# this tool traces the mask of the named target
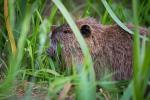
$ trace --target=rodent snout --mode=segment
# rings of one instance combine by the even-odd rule
[[[50,41],[50,46],[47,50],[48,55],[53,59],[54,58],[57,56],[58,56],[58,46],[59,44],[58,39],[53,37]]]
[[[47,50],[48,55],[52,58],[54,58],[56,56],[57,46],[57,42],[55,41],[51,41],[51,45],[50,46]]]
[[[53,58],[54,56],[55,58],[56,52],[56,51],[54,47],[51,47],[47,49],[47,52],[49,56]]]

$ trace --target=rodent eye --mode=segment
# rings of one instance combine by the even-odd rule
[[[63,32],[66,34],[71,32],[70,29],[65,29]]]
[[[89,37],[91,33],[91,30],[89,25],[84,25],[82,26],[81,26],[80,30],[81,34],[85,37]]]
[[[67,32],[68,34],[68,30],[64,30],[65,35]]]

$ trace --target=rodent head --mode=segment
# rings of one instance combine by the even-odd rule
[[[62,56],[65,60],[66,61],[71,63],[72,61],[72,57],[75,58],[73,59],[79,63],[83,61],[82,60],[83,54],[82,54],[80,46],[74,34],[68,24],[65,24],[53,29],[52,34],[50,38],[50,48],[48,50],[48,54],[52,57],[56,56],[58,44],[62,47]],[[98,24],[94,19],[90,18],[85,18],[76,21],[77,27],[79,28],[80,32],[85,40],[88,46],[90,52],[92,53],[96,52],[96,47],[98,48],[99,43],[98,42],[98,38],[101,32],[102,31],[101,24]],[[98,32],[99,34],[97,34]]]

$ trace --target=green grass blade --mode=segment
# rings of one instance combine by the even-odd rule
[[[80,84],[79,83],[80,89],[81,87],[83,91],[79,97],[81,100],[81,98],[86,100],[90,100],[95,98],[95,89],[93,86],[91,90],[87,91],[87,87],[83,87],[81,86],[91,85],[90,83],[92,82],[93,83],[95,79],[94,75],[94,71],[91,57],[89,53],[89,51],[86,44],[75,23],[66,9],[63,5],[59,0],[53,0],[53,1],[58,8],[61,12],[64,17],[69,25],[73,31],[76,37],[78,42],[79,42],[81,49],[84,55],[86,61],[87,61],[85,65],[88,66],[88,71],[89,69],[92,79],[91,77],[92,81],[91,79],[89,83],[87,80],[85,80],[81,80],[83,77],[85,78],[83,79],[85,79],[86,75],[84,74],[83,74],[81,79],[80,80]]]

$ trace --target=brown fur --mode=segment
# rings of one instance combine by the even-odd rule
[[[92,57],[92,59],[94,63],[94,67],[96,75],[98,79],[103,76],[104,76],[105,72],[109,72],[114,73],[113,78],[113,79],[118,80],[123,80],[130,79],[132,76],[132,52],[133,36],[125,31],[117,25],[113,25],[105,26],[96,22],[94,19],[90,18],[87,18],[76,21],[76,23],[79,29],[84,25],[86,25],[90,26],[91,32],[90,36],[84,38],[87,44]],[[82,63],[83,57],[83,53],[82,55],[81,49],[78,42],[77,41],[75,36],[69,26],[67,24],[59,27],[53,30],[51,38],[51,46],[48,51],[49,55],[52,56],[56,55],[56,45],[58,44],[58,40],[61,44],[63,44],[62,52],[62,56],[66,62],[66,66],[71,66],[73,60],[78,63]],[[148,29],[140,28],[140,31],[142,35],[150,34],[147,30]],[[132,29],[134,25],[127,25],[128,28]]]

